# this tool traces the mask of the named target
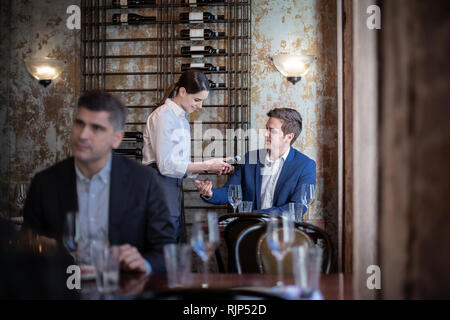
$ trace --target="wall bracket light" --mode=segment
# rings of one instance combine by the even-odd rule
[[[39,80],[39,83],[45,87],[47,87],[51,82],[51,81],[56,79],[61,74],[64,63],[63,61],[57,59],[45,58],[42,59],[26,59],[24,60],[26,67],[28,71],[35,79]]]
[[[313,62],[316,58],[311,55],[293,55],[285,53],[275,54],[271,59],[277,69],[282,75],[286,77],[288,81],[295,85],[303,77],[307,74]]]

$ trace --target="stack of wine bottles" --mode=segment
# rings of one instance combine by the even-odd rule
[[[142,161],[142,153],[141,142],[143,142],[143,132],[125,132],[124,134],[123,143],[121,144],[121,148],[115,149],[114,151],[119,154],[128,158],[134,159],[137,161]],[[130,145],[129,143],[134,143],[134,145]]]

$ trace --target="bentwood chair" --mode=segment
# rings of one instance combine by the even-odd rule
[[[247,228],[242,231],[237,239],[234,254],[236,262],[236,268],[238,273],[276,273],[276,260],[268,248],[266,242],[266,223],[254,225]],[[318,227],[308,223],[295,223],[295,242],[293,246],[305,244],[309,246],[318,245],[323,246],[324,252],[322,270],[323,273],[327,274],[330,272],[333,255],[333,249],[331,241],[328,235],[325,231]],[[286,265],[292,265],[288,261],[293,258],[288,256],[282,261]],[[288,270],[291,274],[293,270],[284,268],[283,270]]]
[[[231,220],[227,225],[224,230],[224,239],[227,247],[228,265],[227,272],[233,273],[237,271],[236,266],[236,261],[234,253],[235,251],[236,242],[241,232],[249,227],[256,225],[260,225],[264,224],[264,215],[260,214],[249,214],[242,215],[237,214],[222,216],[224,217],[219,218],[219,221]]]

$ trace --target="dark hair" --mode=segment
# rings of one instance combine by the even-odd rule
[[[163,98],[158,105],[164,104],[166,99],[175,97],[180,87],[184,87],[188,94],[194,94],[205,90],[209,92],[210,90],[209,82],[205,75],[201,71],[193,69],[189,69],[191,70],[186,71],[182,74],[177,82],[173,84],[167,89]]]
[[[295,134],[290,144],[292,145],[300,134],[302,130],[302,118],[299,112],[293,109],[289,108],[275,108],[268,112],[266,116],[277,118],[282,120],[282,131],[284,135],[292,133]]]
[[[94,111],[107,111],[110,115],[109,120],[113,126],[116,131],[122,129],[125,123],[127,114],[127,110],[125,106],[119,98],[113,95],[100,90],[88,90],[90,91],[85,91],[78,101],[78,108],[83,107],[89,110]]]

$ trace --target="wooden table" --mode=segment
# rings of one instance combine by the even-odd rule
[[[209,287],[213,289],[244,288],[261,289],[261,291],[267,291],[277,283],[277,275],[261,274],[245,274],[241,275],[233,273],[210,273],[208,277]],[[155,291],[168,290],[167,281],[167,276],[164,274],[153,274],[149,276],[136,274],[122,273],[117,298],[135,295],[151,291]],[[352,288],[352,280],[351,276],[340,274],[331,274],[329,275],[321,275],[320,284],[320,289],[325,300],[348,300],[353,299]],[[99,297],[96,294],[95,282],[90,281],[82,284],[82,289],[85,293],[85,298],[90,299],[95,299]],[[190,288],[200,288],[203,280],[203,274],[199,273],[190,273],[191,283]],[[293,285],[294,281],[293,277],[286,277],[284,280],[286,285]]]

